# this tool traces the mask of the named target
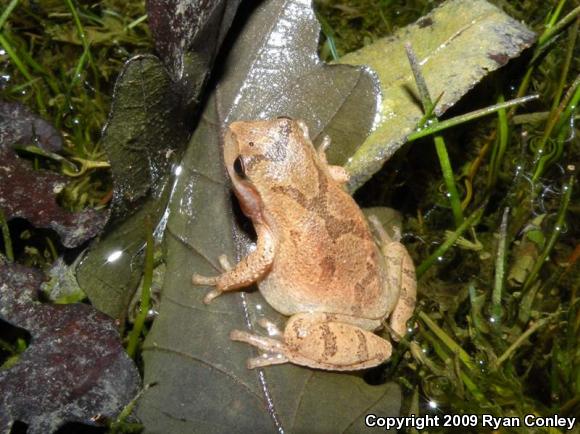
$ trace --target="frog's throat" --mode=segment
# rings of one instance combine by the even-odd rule
[[[249,182],[239,179],[238,175],[233,175],[232,180],[234,187],[234,192],[239,201],[243,213],[255,223],[263,223],[263,211],[262,200],[258,192]]]

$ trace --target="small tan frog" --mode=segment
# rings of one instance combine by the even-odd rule
[[[224,255],[219,262],[226,272],[216,277],[193,276],[193,284],[216,286],[203,300],[207,303],[224,292],[246,287],[256,282],[263,297],[275,310],[290,317],[282,333],[272,322],[264,319],[258,323],[268,331],[269,338],[234,329],[230,336],[232,340],[245,342],[264,351],[264,355],[248,360],[248,367],[253,368],[289,362],[314,368],[339,371],[370,368],[387,360],[391,354],[391,343],[373,333],[389,315],[394,340],[405,334],[407,321],[413,313],[416,297],[416,281],[413,263],[405,247],[388,235],[376,218],[371,220],[380,240],[378,245],[361,210],[343,187],[349,176],[342,167],[329,165],[324,152],[331,142],[326,137],[317,151],[313,146],[305,123],[283,117],[271,120],[233,122],[225,132],[224,154],[225,164],[243,211],[253,222],[257,236],[256,248],[232,269]]]

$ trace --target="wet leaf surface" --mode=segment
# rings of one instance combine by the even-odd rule
[[[28,424],[28,434],[42,434],[51,433],[67,422],[77,422],[93,425],[100,419],[114,418],[136,393],[140,384],[139,374],[132,360],[128,358],[121,344],[118,332],[112,319],[85,304],[60,305],[44,304],[38,301],[38,292],[44,277],[40,271],[19,265],[0,265],[0,318],[15,326],[27,330],[32,336],[31,343],[15,365],[8,369],[0,372],[0,432],[7,432],[16,420]]]
[[[239,4],[241,0],[220,1],[196,0],[147,0],[147,6],[149,23],[154,39],[157,52],[169,71],[173,81],[179,82],[182,91],[186,93],[184,100],[189,101],[196,99],[207,76],[214,59],[228,31]]]
[[[153,56],[138,56],[128,62],[116,83],[112,108],[109,122],[103,134],[102,143],[109,157],[114,178],[113,219],[109,224],[107,234],[92,246],[77,268],[77,280],[96,308],[115,318],[123,319],[130,299],[141,277],[143,260],[142,255],[147,230],[152,230],[163,214],[166,207],[169,172],[188,135],[179,95],[160,60]]]
[[[375,104],[375,86],[371,77],[363,71],[348,67],[322,65],[316,54],[319,28],[308,1],[275,0],[263,4],[251,14],[225,62],[219,83],[211,95],[182,162],[171,203],[166,233],[167,269],[159,315],[146,340],[143,354],[145,365],[145,383],[156,383],[140,401],[138,414],[149,432],[169,431],[174,433],[211,432],[364,432],[364,416],[369,410],[382,415],[398,415],[400,393],[397,385],[370,386],[354,374],[320,372],[286,364],[252,372],[245,367],[246,359],[256,354],[247,345],[231,342],[227,336],[232,329],[253,329],[257,319],[263,316],[283,325],[285,318],[268,307],[258,292],[226,294],[207,306],[201,302],[207,288],[191,287],[192,272],[209,275],[218,273],[217,256],[223,253],[236,260],[245,254],[250,243],[248,235],[243,231],[239,217],[232,208],[231,194],[222,163],[222,136],[225,126],[234,120],[290,116],[305,119],[314,137],[330,134],[338,149],[366,135],[371,127]],[[347,117],[349,134],[339,134]]]
[[[343,155],[330,154],[332,162],[344,164],[351,175],[349,190],[354,191],[379,170],[382,166],[404,143],[408,135],[413,131],[423,114],[404,46],[405,42],[410,42],[419,59],[426,82],[433,100],[443,94],[436,108],[437,115],[441,115],[452,106],[484,77],[517,56],[534,42],[536,36],[523,24],[513,19],[491,4],[483,0],[450,0],[413,24],[402,29],[393,36],[382,39],[340,59],[340,63],[354,65],[366,64],[376,72],[379,79],[382,93],[378,123],[373,131],[364,142],[348,153],[349,160]]]
[[[179,147],[187,140],[187,128],[180,96],[161,61],[154,56],[143,55],[135,57],[128,61],[116,82],[111,111],[101,142],[110,161],[114,180],[114,191],[113,202],[114,218],[125,218],[137,210],[149,196],[156,196],[162,188]]]
[[[113,317],[124,319],[129,301],[141,277],[146,230],[153,230],[164,214],[171,185],[171,167],[181,156],[191,132],[198,97],[213,62],[215,55],[230,25],[239,2],[180,1],[150,0],[147,4],[151,27],[161,59],[151,55],[136,56],[126,64],[116,83],[111,113],[103,134],[102,143],[110,160],[114,180],[113,217],[106,236],[94,246],[78,267],[77,276],[80,285],[85,290],[94,306]]]
[[[46,151],[57,152],[62,150],[62,139],[56,129],[22,105],[17,103],[0,102],[0,207],[7,219],[22,218],[27,220],[36,227],[53,229],[59,236],[64,246],[70,248],[76,247],[100,233],[107,219],[108,212],[89,209],[78,212],[71,212],[61,207],[57,201],[57,195],[69,181],[67,177],[51,171],[34,169],[31,161],[24,160],[17,155],[14,148],[20,146],[34,145]]]

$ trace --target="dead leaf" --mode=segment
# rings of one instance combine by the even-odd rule
[[[64,187],[69,179],[64,176],[47,170],[35,170],[30,162],[18,157],[13,147],[33,145],[50,152],[62,151],[62,140],[57,130],[45,121],[20,104],[0,101],[0,206],[7,219],[22,218],[27,220],[36,227],[53,229],[59,236],[64,246],[70,248],[76,247],[100,233],[107,219],[108,212],[91,209],[75,212],[66,210],[57,203],[58,194]]]
[[[399,30],[394,36],[381,39],[340,59],[340,64],[357,65],[369,65],[379,78],[382,95],[379,113],[372,132],[363,143],[340,155],[329,153],[330,160],[336,164],[343,164],[352,176],[349,185],[350,192],[356,190],[375,173],[404,143],[407,137],[416,127],[423,114],[413,77],[405,51],[404,44],[410,42],[420,62],[432,99],[442,96],[436,108],[436,113],[439,117],[488,74],[502,66],[518,55],[535,41],[536,35],[523,24],[515,20],[484,0],[450,0],[420,19],[414,24]]]
[[[56,305],[43,304],[38,301],[38,292],[44,277],[40,271],[15,264],[0,265],[0,318],[13,325],[27,330],[33,336],[30,345],[20,357],[16,365],[0,372],[0,432],[8,432],[15,420],[28,424],[28,434],[44,434],[53,432],[67,422],[79,422],[90,425],[98,425],[98,421],[115,418],[120,411],[136,394],[140,384],[140,378],[136,367],[121,345],[119,334],[112,319],[86,304]]]

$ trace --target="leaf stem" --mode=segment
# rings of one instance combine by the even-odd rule
[[[6,52],[20,72],[26,79],[32,81],[33,77],[32,76],[11,45],[4,36],[4,35],[0,33],[0,43],[4,48]]]
[[[133,328],[129,336],[129,342],[127,348],[127,352],[130,357],[134,358],[137,346],[144,327],[144,324],[148,313],[150,301],[150,293],[152,284],[154,263],[154,243],[153,232],[150,221],[147,221],[145,226],[146,228],[146,242],[144,271],[139,313],[136,318]]]

